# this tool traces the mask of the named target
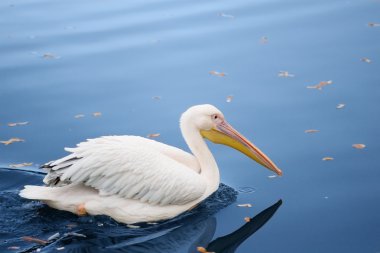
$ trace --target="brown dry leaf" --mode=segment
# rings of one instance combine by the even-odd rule
[[[9,123],[7,125],[10,127],[19,126],[26,125],[30,122],[26,121],[24,122]]]
[[[322,81],[316,85],[311,86],[307,86],[307,88],[311,89],[315,89],[322,90],[322,87],[329,85],[333,83],[332,80],[327,80],[329,81]]]
[[[102,113],[100,112],[95,112],[91,114],[95,117],[99,117],[102,116]]]
[[[226,102],[228,103],[232,102],[234,96],[233,95],[229,95],[228,97],[227,95]]]
[[[250,217],[246,217],[244,218],[245,222],[250,222],[251,220],[251,218]]]
[[[73,117],[77,119],[82,118],[86,116],[83,114],[78,114]]]
[[[269,41],[268,37],[264,36],[260,38],[260,43],[263,44],[267,44]]]
[[[371,22],[367,24],[369,25],[367,26],[374,27],[380,27],[380,23],[377,23]]]
[[[15,142],[22,142],[26,141],[24,139],[16,138],[12,138],[6,141],[0,141],[0,143],[4,143],[2,144],[7,145],[14,143]]]
[[[285,78],[289,77],[293,77],[296,75],[292,74],[291,74],[287,71],[279,71],[278,76],[281,77],[287,77]]]
[[[160,136],[160,134],[158,133],[154,133],[152,134],[148,134],[147,137],[150,138],[155,138]]]
[[[239,204],[236,206],[241,207],[248,207],[248,208],[252,207],[252,205],[248,203],[244,204]]]
[[[325,157],[321,159],[324,161],[330,161],[335,159],[331,157],[330,157]]]
[[[45,53],[41,56],[45,59],[50,60],[55,59],[59,59],[60,57],[55,55],[52,53],[47,52],[49,53]]]
[[[320,131],[321,130],[313,129],[309,129],[304,131],[306,133],[316,133]]]
[[[337,109],[343,109],[345,106],[345,104],[338,104],[336,108]]]
[[[29,236],[24,236],[20,238],[25,241],[37,243],[43,245],[47,244],[49,242],[45,240],[44,240]]]
[[[371,60],[368,58],[364,57],[360,59],[362,62],[371,63]]]
[[[227,74],[223,72],[213,71],[209,71],[209,74],[216,76],[223,77],[227,76],[225,75]]]
[[[9,167],[13,168],[17,168],[29,166],[33,165],[33,163],[22,163],[18,164],[9,164]]]
[[[353,144],[352,147],[358,149],[363,149],[367,146],[364,144]]]
[[[197,249],[198,252],[203,253],[214,253],[216,252],[211,252],[207,251],[204,247],[198,246]]]

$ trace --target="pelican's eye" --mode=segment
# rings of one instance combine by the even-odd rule
[[[212,115],[211,116],[211,117],[213,121],[214,122],[218,124],[219,123],[223,121],[222,116],[218,115],[219,114],[214,114]]]

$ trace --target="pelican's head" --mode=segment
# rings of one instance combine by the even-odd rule
[[[265,154],[247,139],[237,131],[226,121],[222,112],[212,105],[206,104],[204,105],[197,105],[189,108],[181,117],[181,127],[184,124],[191,124],[204,137],[215,143],[229,146],[243,153],[260,164],[272,171],[281,176],[282,172]]]

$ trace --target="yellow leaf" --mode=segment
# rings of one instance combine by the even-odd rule
[[[353,144],[352,147],[358,149],[363,149],[367,146],[364,144]]]
[[[43,245],[47,244],[49,242],[45,240],[43,240],[29,236],[24,236],[20,238],[25,241],[37,243]]]
[[[322,81],[319,83],[315,85],[311,86],[307,86],[307,88],[311,89],[315,89],[322,90],[322,86],[323,87],[327,85],[331,85],[333,83],[330,79],[329,81]]]
[[[226,73],[215,71],[210,71],[209,74],[221,77],[225,77],[226,75]]]
[[[7,145],[14,143],[15,142],[22,142],[26,141],[24,139],[16,138],[12,138],[6,141],[0,141],[0,143],[4,143],[2,144]]]

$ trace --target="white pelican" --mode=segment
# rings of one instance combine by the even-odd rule
[[[218,109],[211,105],[206,104],[191,107],[181,115],[180,126],[184,138],[192,154],[179,149],[153,140],[135,136],[107,136],[88,140],[79,144],[74,148],[65,148],[70,154],[60,159],[48,163],[43,166],[48,172],[44,179],[45,186],[32,186],[28,185],[20,192],[20,196],[30,199],[41,200],[51,207],[72,212],[78,214],[107,215],[120,222],[130,224],[141,222],[149,222],[172,218],[195,206],[217,190],[220,180],[218,167],[203,137],[217,143],[228,145],[240,151],[260,164],[281,176],[281,171],[265,154],[228,124],[223,115]]]

